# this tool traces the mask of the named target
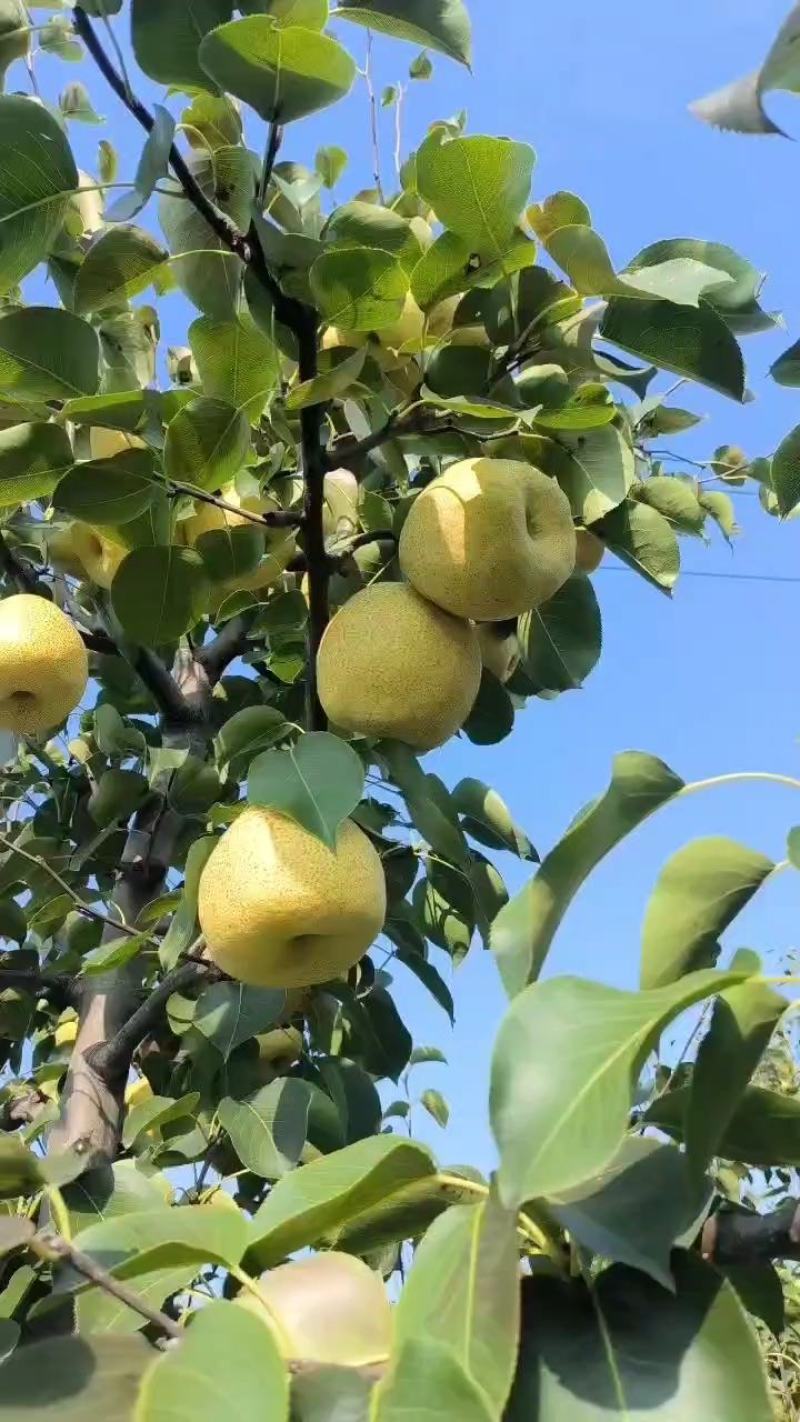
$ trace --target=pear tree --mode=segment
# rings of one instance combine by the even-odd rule
[[[617,270],[583,200],[569,192],[532,196],[535,154],[527,142],[468,131],[463,116],[434,123],[414,152],[399,144],[392,180],[381,165],[372,43],[386,46],[410,77],[382,97],[389,109],[439,64],[472,64],[470,17],[456,0],[88,0],[74,8],[0,0],[0,710],[0,1420],[366,1422],[453,1418],[465,1422],[769,1422],[772,1411],[762,1331],[780,1332],[800,1235],[797,1200],[761,1209],[747,1173],[800,1167],[800,1106],[768,1074],[792,1001],[754,952],[723,953],[719,938],[784,864],[730,838],[697,839],[667,861],[646,908],[638,986],[547,975],[547,954],[579,888],[622,840],[662,808],[699,789],[647,750],[622,750],[603,789],[541,857],[496,790],[474,776],[447,786],[424,757],[456,736],[484,748],[525,733],[526,703],[579,689],[602,656],[602,617],[592,578],[604,558],[620,560],[651,591],[670,596],[680,577],[681,539],[734,537],[729,483],[766,477],[737,450],[719,446],[703,479],[663,467],[655,450],[700,419],[670,396],[674,378],[745,400],[743,338],[776,323],[761,306],[758,268],[718,240],[658,239]],[[408,974],[452,1022],[460,962],[487,948],[508,996],[485,1089],[497,1157],[452,1165],[415,1137],[410,1091],[446,1059],[403,1020],[392,988]],[[353,174],[338,143],[306,153],[300,119],[334,107],[363,84],[376,138],[374,175]],[[94,100],[126,117],[135,163],[85,136],[100,121]],[[164,350],[160,312],[167,293],[186,330]],[[671,1058],[666,1040],[686,1013],[696,1047]],[[429,1086],[414,1101],[446,1126],[447,1097]],[[511,897],[499,855],[527,865],[528,882]],[[61,91],[42,92],[40,54],[64,77]]]

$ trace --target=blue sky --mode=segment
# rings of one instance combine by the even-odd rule
[[[474,75],[437,56],[433,83],[412,85],[406,110],[404,151],[417,144],[429,122],[466,107],[471,132],[505,134],[536,148],[535,197],[566,187],[583,196],[619,267],[647,242],[690,235],[728,242],[769,275],[764,304],[785,314],[787,331],[749,339],[745,349],[756,403],[741,408],[702,389],[682,389],[680,401],[709,417],[706,425],[672,445],[701,460],[720,442],[740,442],[750,454],[769,453],[800,418],[799,397],[766,379],[771,360],[800,333],[793,188],[798,150],[781,139],[750,140],[714,133],[688,116],[688,102],[753,67],[765,52],[788,8],[788,0],[705,0],[691,7],[656,6],[620,0],[611,8],[580,0],[547,5],[524,0],[471,0],[476,33]],[[542,853],[555,841],[578,808],[605,785],[614,753],[629,747],[653,751],[689,780],[737,770],[770,769],[800,774],[800,668],[795,643],[800,584],[686,577],[671,602],[610,563],[595,578],[606,630],[603,658],[584,690],[553,702],[531,703],[506,743],[483,749],[458,740],[426,761],[450,785],[468,773],[497,787]],[[787,828],[800,820],[798,792],[760,786],[716,790],[665,811],[620,849],[582,892],[557,939],[547,971],[578,973],[624,986],[635,986],[642,914],[661,864],[682,842],[702,834],[725,833],[782,859]],[[419,1042],[437,1043],[452,1066],[419,1069],[417,1086],[438,1085],[449,1098],[453,1118],[445,1134],[415,1115],[415,1125],[445,1159],[491,1166],[493,1150],[485,1121],[489,1055],[505,1002],[491,958],[477,947],[455,978],[458,1021],[453,1033],[440,1009],[398,975],[398,997]],[[699,572],[800,576],[800,523],[777,524],[747,495],[735,499],[743,534],[732,554],[720,539],[710,549],[683,542],[685,567]],[[371,180],[366,98],[361,85],[346,103],[288,131],[282,156],[308,161],[321,143],[340,143],[353,160],[337,194],[342,201]],[[748,945],[777,957],[794,943],[800,882],[790,874],[780,876],[728,935],[728,947]],[[141,140],[98,76],[89,86],[122,156],[122,177],[132,176]],[[413,47],[379,40],[376,44],[376,84],[404,81]],[[181,298],[169,297],[162,307],[165,343],[182,343],[190,315]],[[40,67],[45,93],[86,73],[48,59]],[[91,167],[98,130],[71,128],[82,166]],[[769,108],[800,135],[800,106],[780,97]],[[364,31],[343,24],[340,37],[363,59]],[[527,872],[505,855],[502,869],[512,889],[522,886]],[[391,118],[385,116],[384,170],[392,171]],[[146,97],[162,97],[144,82]]]

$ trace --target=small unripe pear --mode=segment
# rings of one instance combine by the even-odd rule
[[[83,641],[71,620],[56,606],[45,598],[27,594],[19,594],[0,600],[0,728],[19,734],[35,735],[59,725],[77,706],[84,694],[88,680],[88,657]]]
[[[605,543],[587,528],[578,528],[576,532],[576,568],[587,574],[593,573],[599,566],[605,554],[606,548]]]
[[[260,1062],[273,1067],[276,1073],[286,1071],[300,1059],[303,1049],[303,1034],[295,1027],[288,1025],[278,1027],[256,1037]]]
[[[519,664],[521,653],[520,644],[516,631],[508,633],[498,628],[496,623],[484,623],[477,626],[477,632],[483,666],[504,683],[511,677]]]
[[[263,1318],[272,1331],[281,1353],[288,1359],[351,1367],[364,1367],[385,1361],[391,1353],[393,1338],[393,1316],[385,1287],[379,1275],[355,1256],[333,1251],[290,1262],[261,1276],[258,1285],[263,1301],[247,1291],[236,1302]]]

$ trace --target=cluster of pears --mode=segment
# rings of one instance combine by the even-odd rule
[[[569,503],[556,481],[521,461],[481,457],[458,462],[434,479],[414,501],[400,535],[399,562],[405,582],[379,582],[355,594],[334,617],[323,637],[318,660],[319,697],[332,724],[361,735],[399,739],[420,752],[441,745],[462,726],[474,703],[484,664],[504,681],[514,670],[517,655],[516,638],[498,626],[549,600],[576,569],[576,536]]]

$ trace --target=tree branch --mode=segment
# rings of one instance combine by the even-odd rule
[[[193,960],[179,964],[130,1016],[113,1038],[97,1046],[90,1051],[88,1059],[94,1071],[110,1086],[122,1076],[126,1077],[136,1049],[160,1021],[167,1003],[172,994],[202,981],[213,982],[222,978],[223,974],[210,962]]]
[[[43,1231],[33,1235],[28,1243],[31,1251],[42,1259],[50,1262],[59,1261],[67,1264],[83,1277],[138,1314],[167,1336],[180,1341],[184,1335],[183,1329],[173,1320],[150,1304],[148,1300],[100,1266],[93,1258],[79,1250],[69,1241],[49,1231]]]
[[[249,611],[230,618],[221,631],[211,642],[197,651],[196,658],[206,673],[211,684],[217,683],[229,664],[249,649],[248,632],[255,615]]]
[[[800,1202],[789,1199],[769,1214],[750,1213],[743,1210],[722,1209],[706,1221],[700,1240],[701,1253],[706,1260],[722,1267],[729,1265],[749,1265],[779,1259],[800,1260]]]
[[[328,587],[330,572],[323,527],[325,458],[322,443],[323,405],[316,404],[303,408],[300,413],[302,466],[304,481],[304,509],[303,542],[307,563],[309,596],[308,663],[306,685],[306,722],[309,730],[326,730],[327,718],[319,700],[317,685],[317,654],[329,617]],[[318,372],[318,360],[316,320],[312,318],[298,333],[299,357],[299,378],[301,382],[313,380]]]
[[[43,857],[32,854],[12,840],[0,833],[0,847],[11,853],[19,856],[48,874],[53,880],[71,900],[81,915],[100,923],[122,936],[139,937],[139,931],[126,923],[119,921],[87,904],[70,884]],[[157,940],[152,939],[153,946],[159,947]]]
[[[283,138],[283,129],[277,119],[273,119],[269,127],[268,137],[263,166],[259,185],[258,200],[259,211],[263,211],[266,199],[266,195]]]
[[[171,493],[187,495],[197,500],[221,509],[249,522],[268,529],[298,528],[302,525],[303,517],[299,512],[288,510],[275,510],[262,514],[245,509],[232,503],[217,495],[212,494],[186,483],[169,479],[165,481]]]

